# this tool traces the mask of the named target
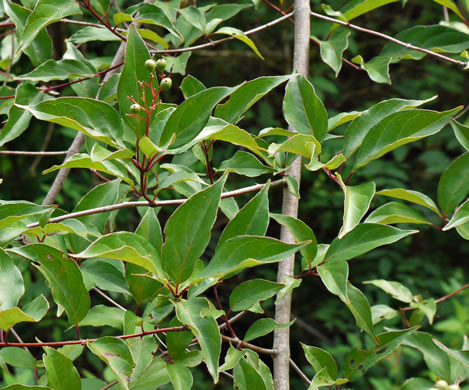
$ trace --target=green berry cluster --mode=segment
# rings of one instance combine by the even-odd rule
[[[159,73],[163,73],[167,65],[167,63],[164,57],[162,57],[156,61],[153,59],[149,59],[145,62],[145,66],[149,72],[154,72],[155,70],[159,72]],[[172,81],[170,77],[165,77],[161,80],[160,85],[162,89],[162,90],[166,91],[170,89],[172,85]]]

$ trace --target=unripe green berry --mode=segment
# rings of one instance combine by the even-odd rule
[[[130,111],[134,114],[136,114],[140,113],[143,109],[141,105],[137,104],[132,104],[130,108]]]
[[[153,72],[154,72],[155,68],[156,68],[157,64],[153,59],[149,59],[145,61],[145,66],[148,71]]]
[[[172,80],[170,78],[166,77],[160,83],[160,87],[161,85],[162,90],[166,91],[170,89],[172,85]]]
[[[156,61],[156,68],[159,72],[163,72],[165,70],[167,63],[165,59],[163,58],[161,58]]]
[[[439,390],[448,390],[448,383],[444,380],[440,380],[435,383],[434,387]]]
[[[450,386],[449,384],[448,390],[460,390],[460,386],[456,384],[451,384]]]

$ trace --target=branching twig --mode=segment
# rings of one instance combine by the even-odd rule
[[[105,299],[118,308],[124,311],[127,311],[127,309],[122,306],[102,291],[96,287],[94,287],[93,290],[103,297]]]
[[[324,15],[313,12],[310,13],[315,18],[339,24],[346,27],[369,34],[374,35],[387,40],[395,43],[408,49],[419,51],[424,53],[438,58],[442,60],[466,67],[468,65],[468,61],[460,61],[430,50],[415,46],[409,43],[404,42],[383,33],[373,30],[361,27],[357,25],[337,19]]]
[[[467,284],[447,295],[435,300],[435,303],[438,304],[449,299],[464,290],[469,288],[469,283]],[[398,310],[402,312],[405,311],[409,311],[417,309],[419,307],[409,307],[411,306],[407,307],[401,308]]]
[[[157,201],[150,202],[144,201],[127,202],[85,210],[64,215],[50,219],[48,223],[56,223],[67,219],[80,217],[84,216],[112,211],[125,208],[146,207],[155,207],[179,205],[185,203],[188,199],[173,199],[175,200]],[[259,184],[228,192],[222,193],[221,198],[226,198],[233,197],[252,192],[258,191],[264,188],[265,184]],[[271,183],[270,187],[280,186],[286,184],[283,179]],[[40,223],[33,223],[28,225],[28,228],[38,227]]]
[[[22,343],[17,343],[1,342],[0,347],[43,347],[47,346],[54,347],[58,347],[68,345],[84,345],[100,340],[97,338],[93,338],[91,339],[82,339],[65,341],[51,342],[40,342],[30,343],[26,342]],[[178,326],[176,327],[162,328],[156,329],[149,331],[145,331],[138,333],[125,335],[115,336],[111,336],[121,340],[141,337],[160,333],[169,332],[175,332],[184,331],[188,329],[183,326]]]
[[[215,46],[222,43],[230,41],[236,39],[235,37],[229,37],[221,39],[212,41],[207,43],[185,48],[176,49],[160,50],[153,50],[152,52],[154,55],[159,54],[175,54],[198,50],[207,48]],[[291,17],[295,12],[291,12],[286,15],[274,20],[270,22],[255,28],[244,32],[245,35],[250,35],[260,31],[264,30],[277,24]]]
[[[54,156],[63,155],[67,154],[67,151],[18,151],[0,150],[0,155],[14,155],[35,156]]]
[[[247,348],[252,350],[261,354],[270,355],[272,356],[276,354],[276,351],[273,349],[268,349],[257,346],[243,341],[243,340],[236,338],[228,337],[230,336],[221,335],[222,339],[225,341],[231,342],[232,343],[236,346]]]
[[[311,385],[312,382],[311,381],[302,371],[292,359],[290,357],[290,364],[294,371],[300,376],[303,381],[309,385]]]

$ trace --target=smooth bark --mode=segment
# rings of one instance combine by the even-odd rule
[[[309,58],[310,24],[310,7],[309,0],[295,0],[295,30],[294,53],[294,71],[306,76],[308,72]],[[274,359],[274,384],[275,390],[289,390],[290,344],[290,331],[287,327],[286,329],[277,329],[274,333],[274,349],[277,353]],[[276,303],[275,310],[275,318],[278,323],[289,323],[291,315],[291,304],[292,296],[290,294],[281,301]],[[296,218],[298,215],[298,208],[299,200],[286,187],[283,192],[283,196],[282,213]],[[282,282],[287,278],[293,275],[295,255],[293,255],[280,262],[277,277],[277,282]],[[300,185],[302,159],[300,156],[286,173],[297,180]],[[282,225],[281,234],[281,240],[287,243],[295,243],[294,238],[287,228]],[[289,130],[296,133],[295,129],[290,127]]]

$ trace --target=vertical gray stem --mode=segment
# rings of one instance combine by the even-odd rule
[[[310,21],[310,7],[309,0],[295,0],[295,30],[294,53],[294,70],[307,77],[309,61]],[[274,348],[277,352],[274,361],[274,384],[275,390],[289,390],[290,331],[288,327],[285,329],[277,329],[274,333]],[[285,187],[283,194],[282,214],[297,218],[298,213],[298,199]],[[280,302],[276,303],[275,310],[275,318],[278,323],[286,323],[290,321],[291,313],[291,293]],[[280,262],[277,277],[277,282],[282,282],[288,277],[293,275],[294,263],[295,256],[293,255]],[[286,173],[286,174],[294,178],[300,183],[302,162],[300,156]],[[295,241],[288,229],[282,226],[281,233],[281,240],[287,243],[294,243]],[[289,131],[296,132],[294,128],[290,127]]]

